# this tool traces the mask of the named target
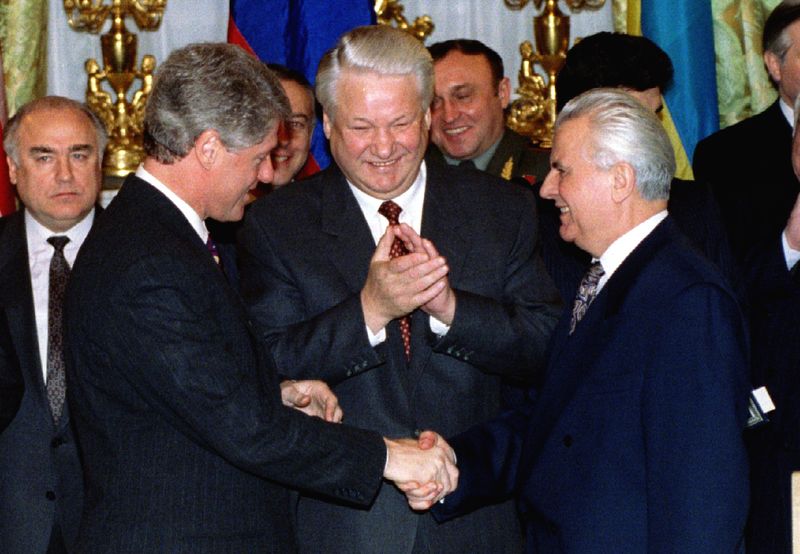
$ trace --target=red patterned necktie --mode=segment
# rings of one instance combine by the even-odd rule
[[[54,423],[58,423],[62,414],[65,398],[66,385],[65,380],[65,365],[63,355],[63,334],[62,319],[65,288],[70,274],[70,268],[63,252],[64,247],[71,240],[65,236],[52,236],[46,240],[53,246],[54,250],[49,269],[48,312],[47,378],[46,383],[46,392]]]
[[[392,201],[389,200],[382,203],[378,210],[380,214],[387,218],[390,225],[399,225],[399,218],[402,208]],[[399,322],[406,360],[410,361],[411,345],[410,318],[409,314],[398,318]],[[395,238],[390,251],[390,257],[393,258],[405,255],[409,253],[401,239]]]

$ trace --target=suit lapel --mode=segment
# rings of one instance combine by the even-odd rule
[[[511,159],[512,169],[518,165],[519,161],[520,148],[514,146],[514,141],[515,137],[510,130],[506,129],[492,157],[487,165],[486,170],[489,174],[500,176],[509,160]]]
[[[46,399],[45,385],[39,352],[33,303],[30,272],[24,221],[24,211],[20,211],[8,217],[8,221],[0,234],[0,308],[6,318],[13,344],[23,372],[27,374],[25,378],[26,383],[35,385],[30,392],[43,409],[37,411],[49,417],[49,405]]]
[[[328,171],[327,178],[322,190],[322,204],[321,209],[322,229],[326,236],[326,247],[330,261],[353,292],[361,290],[366,280],[370,261],[375,249],[375,244],[361,210],[344,177],[335,167]]]
[[[451,184],[447,178],[447,173],[454,173],[448,166],[426,165],[427,178],[422,220],[421,237],[431,240],[441,255],[445,257],[450,269],[449,278],[451,286],[457,287],[471,250],[469,227],[470,212],[459,192],[457,183]],[[412,315],[412,361],[410,369],[410,381],[413,387],[418,382],[421,374],[427,366],[431,353],[428,343],[429,323],[429,316],[420,310],[416,310]]]
[[[534,458],[539,454],[566,407],[572,400],[580,385],[591,372],[592,361],[607,342],[608,335],[614,333],[613,324],[609,321],[618,315],[643,268],[648,264],[675,232],[674,224],[669,217],[661,223],[632,251],[607,282],[594,301],[572,336],[568,336],[571,306],[571,299],[555,331],[553,347],[548,364],[545,385],[538,399],[525,448],[526,467],[532,467]]]

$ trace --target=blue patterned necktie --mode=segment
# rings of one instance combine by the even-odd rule
[[[580,284],[577,292],[572,310],[572,314],[569,335],[573,334],[577,324],[585,315],[589,306],[597,295],[597,290],[598,284],[601,278],[605,273],[599,261],[595,261],[590,267],[584,276]]]
[[[63,331],[62,322],[64,294],[70,271],[70,268],[62,250],[70,240],[67,236],[52,236],[46,240],[53,246],[54,250],[49,269],[48,322],[47,371],[46,391],[53,421],[57,424],[62,414],[66,391],[65,378],[65,367],[63,355]]]
[[[389,200],[382,203],[378,210],[380,214],[387,218],[390,225],[399,225],[399,215],[402,210],[402,208],[391,200]],[[411,344],[410,317],[406,315],[398,319],[399,322],[406,360],[410,361]],[[409,254],[402,240],[395,238],[390,251],[390,257],[393,258]]]

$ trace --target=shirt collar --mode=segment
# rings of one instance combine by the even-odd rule
[[[612,275],[630,254],[655,228],[660,223],[666,218],[668,214],[667,210],[662,210],[639,224],[615,240],[600,257],[600,261],[604,271],[604,274],[598,285],[598,289],[601,289]]]
[[[781,98],[779,101],[779,105],[782,113],[792,129],[794,130],[795,124],[795,118],[793,108],[790,106]]]
[[[473,162],[476,168],[480,170],[485,171],[496,151],[505,133],[505,131],[497,141],[481,154],[472,159]],[[443,155],[446,161],[450,165],[459,165],[463,160],[458,160],[447,156],[443,151]]]
[[[81,246],[91,229],[94,219],[95,211],[94,206],[84,218],[72,227],[63,232],[55,232],[49,229],[36,220],[27,209],[24,213],[26,234],[29,253],[34,253],[38,251],[45,250],[52,248],[46,240],[53,236],[67,236],[70,240],[66,247],[78,249]]]
[[[155,188],[169,199],[180,211],[204,243],[207,242],[209,233],[204,221],[194,209],[162,182],[145,169],[141,164],[137,169],[135,175]]]
[[[426,165],[423,159],[420,167],[417,176],[408,189],[396,197],[391,199],[393,201],[404,210],[408,210],[410,206],[415,205],[424,196],[424,192],[426,180]],[[357,188],[348,180],[348,184],[356,199],[363,213],[373,213],[377,212],[380,206],[385,200],[376,198]]]

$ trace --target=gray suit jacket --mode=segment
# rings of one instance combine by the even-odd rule
[[[13,352],[7,353],[6,359],[19,365],[24,381],[25,391],[18,412],[5,431],[0,434],[0,551],[7,554],[33,554],[46,552],[53,525],[58,525],[68,550],[75,545],[82,502],[82,477],[79,457],[71,426],[70,411],[66,405],[58,426],[54,426],[48,403],[38,349],[23,211],[0,220],[0,316],[10,332]]]
[[[557,295],[540,259],[533,200],[525,190],[507,185],[484,173],[430,164],[425,195],[422,232],[449,261],[449,280],[457,295],[456,317],[448,333],[440,339],[430,332],[429,317],[418,309],[412,315],[412,360],[406,365],[397,321],[387,327],[387,341],[374,349],[369,343],[359,297],[376,244],[343,175],[334,167],[304,182],[291,184],[256,203],[249,211],[241,237],[242,291],[280,372],[295,378],[320,378],[331,384],[342,402],[346,422],[393,436],[407,436],[421,429],[434,429],[448,436],[499,413],[504,407],[504,379],[531,379],[542,364],[548,340],[558,314]],[[298,526],[301,549],[308,552],[408,552],[428,548],[434,552],[507,552],[519,547],[519,533],[512,505],[505,503],[438,527],[428,515],[413,513],[397,490],[385,485],[369,511],[327,504],[307,497],[299,501]]]

